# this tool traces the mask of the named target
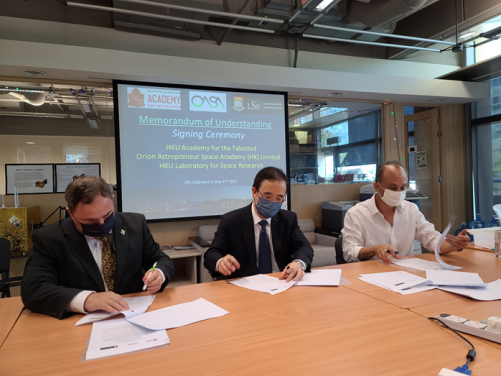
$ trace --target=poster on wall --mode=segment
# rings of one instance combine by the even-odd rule
[[[101,176],[101,168],[100,163],[89,163],[85,164],[79,163],[74,164],[55,164],[56,188],[56,193],[64,193],[68,184],[75,180],[83,177],[96,176]]]
[[[18,194],[31,194],[54,193],[54,164],[6,164],[5,167],[6,194],[14,194],[17,186]]]
[[[416,168],[419,169],[427,168],[427,162],[426,155],[426,151],[421,151],[416,153]]]

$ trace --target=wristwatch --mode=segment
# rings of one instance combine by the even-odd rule
[[[295,262],[299,264],[300,268],[304,271],[306,271],[307,266],[305,262],[299,259],[296,259],[292,261]]]

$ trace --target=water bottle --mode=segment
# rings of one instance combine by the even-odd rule
[[[481,219],[481,215],[479,214],[477,214],[476,220],[472,220],[469,224],[469,228],[472,229],[476,229],[485,227],[485,223],[487,223]]]
[[[494,214],[492,217],[492,220],[489,222],[487,223],[491,226],[488,227],[499,227],[500,225],[498,221],[498,220]]]
[[[466,222],[462,222],[462,226],[454,231],[454,236],[457,236],[463,229],[467,229]]]

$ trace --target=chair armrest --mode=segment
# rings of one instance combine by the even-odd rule
[[[333,247],[335,246],[335,242],[337,238],[333,236],[329,236],[324,234],[316,233],[317,243],[319,245]]]

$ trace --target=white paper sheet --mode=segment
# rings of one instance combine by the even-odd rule
[[[125,318],[94,323],[93,324],[86,356],[87,360],[122,354],[155,347],[171,343],[165,330],[152,331],[128,322]]]
[[[155,299],[155,295],[148,295],[150,296],[131,297],[125,298],[129,306],[130,310],[124,311],[120,311],[116,313],[109,313],[105,311],[98,311],[87,314],[76,323],[75,326],[78,326],[94,322],[103,320],[117,315],[122,314],[127,318],[139,315],[145,312]]]
[[[451,223],[450,221],[448,225],[446,228],[442,233],[435,245],[435,255],[437,260],[444,269],[451,270],[458,270],[463,268],[461,267],[450,265],[446,263],[441,259],[440,254],[440,248],[449,231],[451,227]]]
[[[501,298],[501,278],[493,282],[488,283],[486,287],[447,287],[443,286],[439,287],[439,289],[453,293],[470,297],[477,300],[485,301],[500,300]]]
[[[397,292],[403,295],[406,295],[425,291],[432,290],[438,288],[437,286],[421,286],[413,287],[403,290],[396,291],[392,290],[391,289],[379,284],[374,282],[369,279],[365,279],[364,277],[357,278],[367,283],[372,284],[385,289],[392,291]]]
[[[444,270],[444,268],[437,262],[428,261],[417,258],[406,258],[401,260],[395,259],[392,260],[392,265],[411,268],[417,270],[421,271],[432,270]]]
[[[398,271],[396,272],[377,273],[367,274],[362,274],[361,276],[363,281],[372,283],[383,287],[393,291],[407,294],[410,293],[408,289],[420,288],[420,290],[415,290],[412,292],[417,292],[429,290],[428,281],[421,277],[402,271]]]
[[[176,305],[157,310],[127,319],[131,323],[138,325],[151,330],[169,329],[179,327],[201,321],[222,316],[228,314],[229,312],[213,304],[202,298],[192,302]]]
[[[305,273],[305,275],[300,281],[296,282],[296,285],[305,286],[339,286],[341,277],[342,269],[329,269],[327,270],[312,270],[311,273]]]
[[[434,285],[443,286],[448,286],[452,287],[456,286],[465,287],[484,287],[487,285],[481,278],[477,273],[459,272],[455,271],[441,270],[427,270],[426,275],[427,279]]]
[[[280,280],[277,278],[262,274],[252,276],[243,278],[233,281],[228,283],[241,287],[257,291],[268,293],[272,295],[282,292],[292,287],[295,283],[294,281],[286,282],[286,280]]]

